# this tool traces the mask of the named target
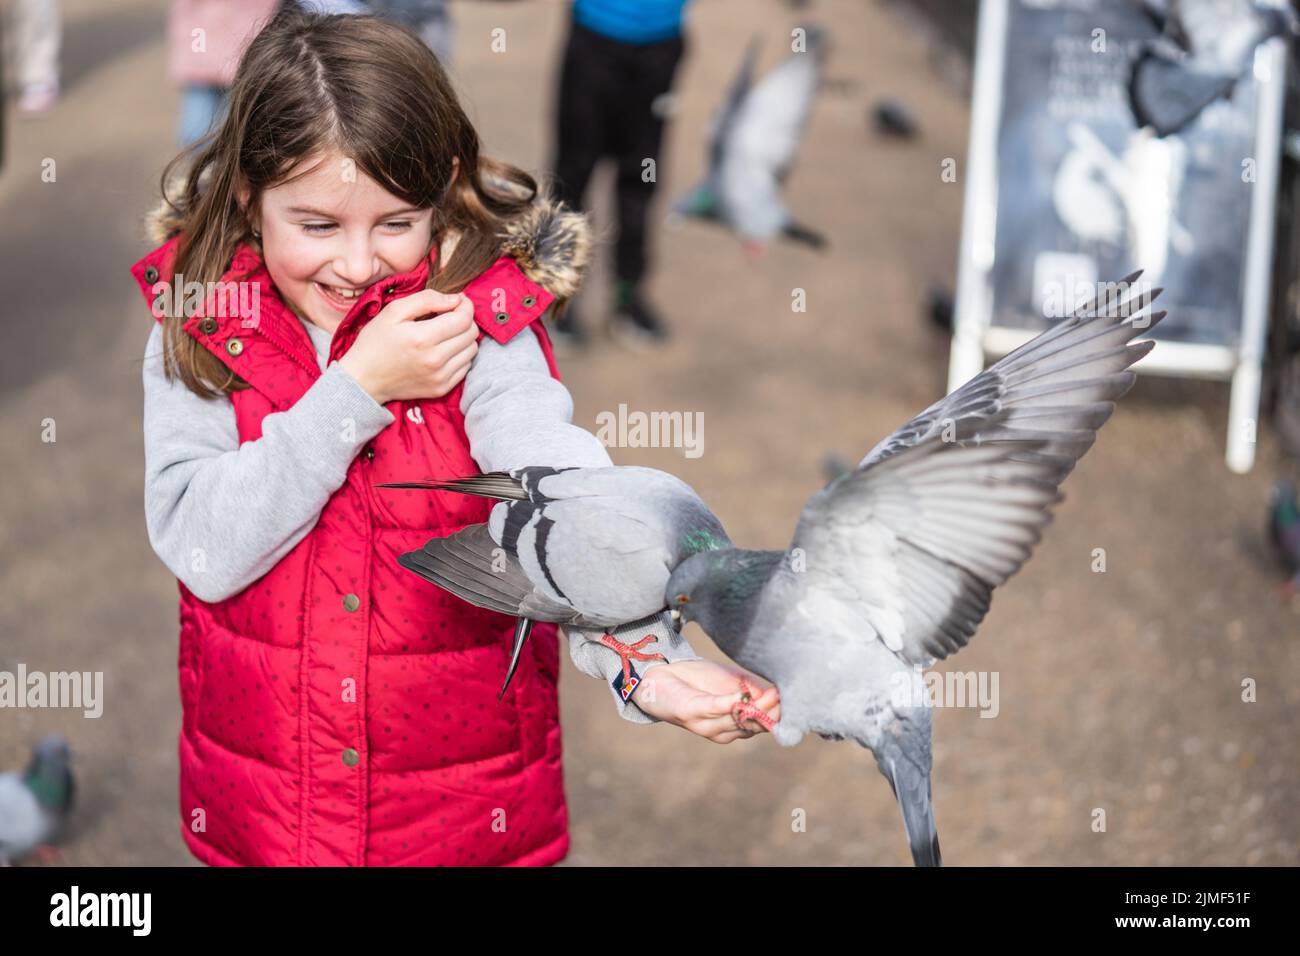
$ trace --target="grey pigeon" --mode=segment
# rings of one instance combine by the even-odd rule
[[[1061,495],[1057,490],[1136,377],[1128,367],[1152,349],[1154,342],[1127,343],[1162,319],[1164,312],[1125,321],[1146,307],[1159,290],[1122,300],[1136,273],[1070,317],[1018,348],[882,441],[851,471],[810,498],[787,550],[717,549],[691,556],[673,571],[664,599],[685,620],[696,620],[726,655],[779,687],[781,721],[753,712],[783,746],[794,746],[810,731],[831,739],[848,738],[871,750],[898,801],[915,864],[938,865],[941,859],[931,800],[931,713],[921,670],[965,646],[988,610],[993,589],[1007,580],[1028,558]]]
[[[1271,493],[1269,512],[1269,537],[1277,555],[1282,561],[1291,577],[1283,586],[1282,591],[1288,597],[1300,591],[1300,503],[1295,485],[1286,479],[1276,483]]]
[[[450,536],[430,540],[422,549],[398,556],[399,564],[472,604],[518,617],[510,665],[501,694],[508,686],[534,621],[607,631],[664,614],[663,592],[672,569],[696,551],[730,545],[721,524],[689,485],[668,473],[643,467],[557,468],[535,466],[456,479],[381,484],[376,487],[453,491],[500,500],[486,523],[470,526]],[[638,659],[658,659],[618,645],[610,634],[609,647]]]
[[[0,774],[0,865],[8,865],[23,858],[36,849],[49,844],[61,828],[72,805],[74,786],[70,765],[71,754],[67,743],[62,737],[53,736],[42,739],[33,749],[32,759],[24,773],[8,772]]]
[[[823,30],[811,26],[805,30],[805,48],[793,53],[759,82],[752,84],[757,55],[757,40],[750,43],[740,69],[714,119],[709,142],[709,165],[705,180],[675,205],[673,214],[720,223],[735,231],[747,243],[762,244],[781,236],[819,248],[826,243],[821,234],[796,222],[783,202],[781,192],[793,164],[820,80],[826,56],[827,40]]]
[[[1135,60],[1130,75],[1129,91],[1130,105],[1139,126],[1151,126],[1159,137],[1174,134],[1189,125],[1211,102],[1230,95],[1238,79],[1250,69],[1256,46],[1274,36],[1296,34],[1296,15],[1291,9],[1244,0],[1145,0],[1143,8],[1163,33],[1144,47]]]

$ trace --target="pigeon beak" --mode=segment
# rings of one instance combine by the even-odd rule
[[[674,629],[677,633],[681,632],[684,622],[680,610],[674,608],[669,611],[670,618]]]

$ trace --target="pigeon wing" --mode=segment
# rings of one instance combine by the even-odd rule
[[[555,600],[535,587],[520,565],[518,559],[501,549],[491,537],[486,524],[471,525],[452,535],[430,540],[421,549],[399,555],[398,560],[401,565],[475,606],[514,616],[527,617],[535,620],[594,627],[601,626],[588,620],[571,606]]]
[[[739,104],[729,129],[724,151],[743,158],[745,165],[762,168],[775,184],[785,179],[797,152],[819,82],[821,67],[820,48],[793,54],[760,80]]]
[[[848,605],[868,632],[909,663],[927,665],[964,647],[987,612],[992,590],[1013,575],[1030,555],[1061,496],[1058,489],[1137,376],[1127,368],[1153,348],[1154,342],[1128,343],[1160,321],[1164,312],[1136,318],[1160,290],[1121,300],[1138,273],[1106,289],[1102,296],[1053,328],[1037,336],[935,404],[876,446],[856,468],[813,496],[802,513],[792,545],[802,550],[806,567],[799,586]]]

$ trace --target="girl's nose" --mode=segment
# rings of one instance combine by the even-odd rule
[[[333,269],[340,279],[355,287],[366,285],[378,271],[378,262],[367,236],[362,235],[352,239],[345,239],[345,245],[333,263]]]

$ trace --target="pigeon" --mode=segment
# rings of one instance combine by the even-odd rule
[[[1284,595],[1294,595],[1300,588],[1300,505],[1297,501],[1297,491],[1295,485],[1288,481],[1279,481],[1274,487],[1271,498],[1269,516],[1269,536],[1278,556],[1292,576],[1283,586]]]
[[[612,631],[631,624],[648,626],[667,612],[662,598],[671,570],[692,553],[731,545],[723,526],[689,485],[665,471],[635,466],[569,467],[526,466],[513,470],[452,479],[380,484],[376,487],[453,491],[502,501],[485,523],[472,525],[452,535],[432,539],[419,550],[400,554],[397,561],[404,567],[474,605],[517,617],[509,668],[500,695],[507,689],[535,621],[604,631],[600,641],[620,654],[627,676],[630,660],[664,660],[664,655],[640,651],[646,640],[633,645],[618,641]]]
[[[927,288],[926,313],[931,324],[938,330],[949,332],[953,330],[955,305],[952,294],[946,286],[934,280]]]
[[[50,736],[39,741],[33,749],[31,761],[24,773],[10,772],[0,774],[0,865],[9,865],[48,845],[61,829],[71,808],[75,788],[70,766],[70,751],[67,743],[62,737]]]
[[[877,101],[870,113],[870,120],[877,132],[882,135],[898,137],[904,139],[913,139],[918,133],[918,124],[911,110],[905,102],[895,97],[889,97]]]
[[[1132,66],[1128,90],[1131,109],[1139,126],[1151,126],[1159,137],[1171,135],[1187,127],[1211,102],[1230,95],[1240,77],[1250,69],[1256,46],[1274,36],[1296,34],[1296,16],[1290,9],[1263,5],[1252,0],[1144,0],[1143,9],[1162,32],[1156,39],[1143,46]]]
[[[853,462],[839,452],[832,450],[824,455],[822,461],[822,472],[827,484],[832,482],[851,471],[855,466]]]
[[[803,510],[788,550],[711,549],[686,558],[670,576],[664,600],[685,621],[696,621],[725,655],[778,687],[782,707],[778,723],[754,707],[742,715],[760,721],[782,746],[795,746],[810,731],[828,739],[850,739],[870,750],[896,796],[914,863],[942,864],[931,798],[931,711],[921,670],[965,646],[990,607],[991,592],[1024,564],[1061,497],[1058,488],[1137,377],[1128,367],[1148,353],[1155,342],[1127,343],[1163,319],[1164,312],[1136,317],[1161,290],[1130,292],[1140,272],[1102,288],[1092,302],[1014,351],[884,439],[850,472],[813,495]]]
[[[709,142],[709,163],[706,178],[674,205],[673,217],[691,217],[720,223],[738,234],[751,252],[757,252],[778,235],[820,249],[826,244],[823,235],[795,221],[782,201],[781,192],[792,166],[821,76],[826,56],[827,40],[823,30],[812,26],[805,30],[805,48],[794,53],[756,84],[752,83],[758,54],[757,39],[752,40],[723,104],[715,116]]]

